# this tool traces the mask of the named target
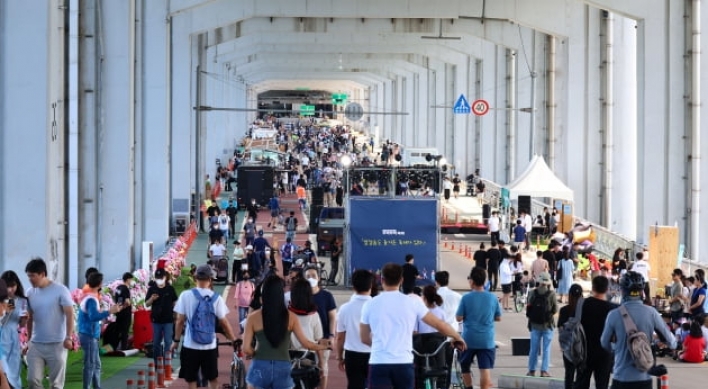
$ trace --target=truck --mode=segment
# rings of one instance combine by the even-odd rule
[[[343,207],[323,207],[317,221],[317,228],[316,232],[317,236],[317,254],[322,255],[326,252],[331,250],[331,245],[335,238],[342,238],[344,234],[345,216],[345,212]]]
[[[426,156],[429,154],[436,156],[440,154],[437,148],[425,148],[404,147],[402,153],[401,166],[414,166],[419,165],[432,166],[436,165],[434,160],[427,161]]]

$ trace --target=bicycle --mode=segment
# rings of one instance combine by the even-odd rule
[[[242,345],[243,341],[240,339],[236,339],[233,344],[234,351],[230,369],[230,389],[246,389],[245,376],[245,367],[243,359]]]
[[[466,388],[463,381],[461,367],[459,362],[460,352],[458,349],[454,349],[453,353],[453,357],[451,369],[452,369],[451,380],[451,388],[463,389]]]
[[[514,299],[515,311],[518,313],[522,311],[526,307],[528,300],[528,295],[531,288],[530,283],[526,282],[525,284],[522,284],[522,289],[515,294]]]
[[[314,389],[320,384],[320,370],[316,363],[316,356],[312,351],[308,350],[304,351],[294,350],[290,350],[291,364],[291,377],[294,383],[294,389]]]
[[[448,373],[448,366],[445,365],[444,360],[444,356],[442,353],[443,349],[451,344],[448,339],[444,339],[437,347],[434,351],[428,353],[422,352],[418,352],[414,347],[412,351],[416,356],[424,359],[424,363],[421,368],[419,376],[422,380],[423,386],[419,389],[436,389],[438,386],[438,380],[445,380]],[[431,359],[439,359],[433,362],[434,366],[431,366]],[[440,360],[441,356],[443,361],[441,366]],[[427,335],[427,334],[414,335],[416,336]],[[461,372],[460,374],[460,383],[461,381]]]
[[[328,273],[325,269],[325,265],[323,262],[319,261],[317,262],[316,263],[317,269],[319,276],[319,287],[324,288],[325,288],[330,285],[329,284],[329,278]]]

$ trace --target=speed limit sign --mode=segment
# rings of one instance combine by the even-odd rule
[[[486,100],[482,99],[478,99],[473,102],[471,106],[472,110],[473,113],[478,116],[482,116],[486,114],[489,110],[490,108],[489,104]]]

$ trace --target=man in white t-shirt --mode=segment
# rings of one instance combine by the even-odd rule
[[[488,229],[490,236],[492,244],[496,242],[500,239],[500,220],[497,211],[493,211],[491,215],[487,222]]]
[[[525,237],[525,251],[527,251],[530,246],[530,237],[533,227],[533,220],[528,210],[524,210],[523,213],[523,220],[522,218],[523,223],[522,224],[526,232]]]
[[[187,290],[181,293],[173,309],[176,314],[175,329],[175,335],[170,352],[175,350],[180,341],[179,336],[184,332],[185,336],[180,355],[181,366],[178,377],[185,379],[188,384],[189,389],[196,389],[198,376],[200,371],[203,378],[207,380],[211,389],[218,389],[218,362],[217,341],[215,335],[211,343],[205,344],[197,343],[192,339],[190,326],[199,302],[193,291],[204,297],[209,296],[214,305],[216,320],[220,324],[225,336],[232,342],[236,339],[226,315],[229,311],[224,300],[210,289],[212,274],[211,268],[207,265],[202,265],[197,268],[195,275],[197,284],[196,288]]]
[[[368,369],[371,347],[363,343],[359,335],[362,310],[365,303],[371,300],[371,290],[374,278],[373,274],[369,270],[359,269],[352,274],[351,279],[355,294],[351,296],[350,300],[339,308],[336,320],[336,336],[334,346],[334,350],[340,370],[344,370],[347,378],[347,389],[363,389],[367,387]]]
[[[458,333],[446,323],[431,313],[425,305],[419,301],[408,297],[399,291],[403,278],[402,266],[394,263],[385,264],[381,271],[383,290],[377,297],[365,303],[362,309],[362,314],[360,326],[360,336],[362,343],[372,346],[369,363],[369,388],[375,388],[408,389],[414,386],[414,376],[412,335],[417,322],[421,320],[434,328],[444,335],[453,338],[455,346],[462,350],[466,348],[464,341]]]
[[[630,270],[641,274],[643,278],[645,283],[644,290],[645,295],[644,298],[646,300],[651,298],[650,289],[650,282],[649,275],[651,268],[649,263],[644,256],[644,252],[637,252],[636,255],[636,260],[632,266]]]

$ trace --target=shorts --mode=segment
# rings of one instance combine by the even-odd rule
[[[217,348],[206,350],[197,350],[188,348],[183,346],[180,353],[180,365],[179,378],[183,378],[188,383],[197,381],[200,370],[203,378],[209,382],[218,378],[218,352]]]
[[[474,360],[475,356],[477,357],[477,363],[480,370],[494,369],[495,354],[496,350],[493,348],[491,349],[466,349],[459,358],[460,367],[462,373],[470,373],[471,369],[470,368],[471,364]]]
[[[271,217],[277,217],[279,214],[279,209],[272,209],[270,213],[271,215]]]
[[[510,284],[503,284],[501,285],[502,289],[502,293],[505,294],[510,294],[512,290],[512,285]]]
[[[291,365],[290,361],[274,360],[262,360],[254,359],[249,366],[246,376],[246,381],[248,385],[257,388],[288,389],[293,388],[294,384],[291,375]]]

